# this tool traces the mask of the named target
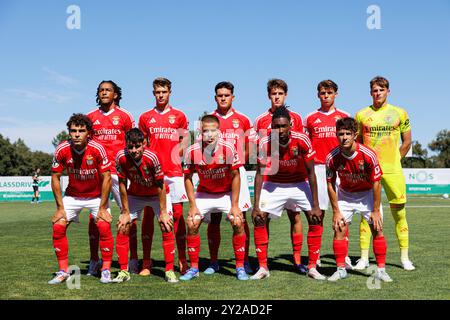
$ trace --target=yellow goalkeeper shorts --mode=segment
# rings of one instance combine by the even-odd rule
[[[381,182],[390,204],[402,204],[406,203],[406,188],[405,179],[403,173],[395,173],[391,174],[382,174]]]

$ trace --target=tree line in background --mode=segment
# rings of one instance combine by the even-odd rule
[[[41,175],[51,175],[51,168],[53,155],[40,151],[31,151],[26,145],[22,139],[19,139],[12,144],[8,138],[4,138],[0,133],[0,176],[27,176],[32,174],[36,168],[41,168]],[[418,141],[413,141],[412,146],[412,157],[402,159],[402,164],[404,168],[450,168],[450,130],[445,129],[438,132],[437,136],[432,142],[428,144],[428,148],[437,154],[432,156],[428,156],[428,150],[421,145]],[[52,143],[55,148],[62,141],[67,140],[69,136],[66,131],[62,131],[57,136],[53,138]],[[256,165],[246,165],[246,170],[254,170]],[[192,139],[195,134],[193,130],[189,131]]]

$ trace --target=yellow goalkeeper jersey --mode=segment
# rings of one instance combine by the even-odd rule
[[[370,106],[358,111],[355,117],[358,124],[358,129],[363,138],[363,143],[373,149],[377,154],[379,162],[382,168],[383,173],[402,173],[400,149],[401,133],[411,131],[409,118],[407,113],[403,108],[387,104],[377,110]]]

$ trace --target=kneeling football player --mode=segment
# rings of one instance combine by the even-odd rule
[[[352,118],[348,117],[340,119],[336,122],[336,135],[340,145],[336,147],[328,154],[326,159],[327,181],[328,192],[333,212],[333,225],[334,233],[333,248],[336,260],[337,270],[328,280],[335,281],[348,277],[345,267],[345,258],[348,253],[348,243],[346,239],[346,231],[355,213],[360,213],[369,224],[373,237],[373,248],[378,268],[374,277],[387,283],[393,281],[385,271],[386,249],[386,241],[382,231],[383,217],[381,205],[381,181],[382,171],[375,152],[369,148],[355,141],[357,134],[357,122]],[[341,180],[337,191],[335,185],[337,174]]]

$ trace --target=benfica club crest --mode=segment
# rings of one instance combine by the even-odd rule
[[[234,119],[233,121],[232,119],[233,125],[233,126],[235,129],[239,128],[239,120],[238,119]]]
[[[150,175],[150,168],[148,166],[144,166],[143,171],[144,169],[144,171],[147,176]]]
[[[359,160],[358,162],[358,166],[361,171],[364,171],[364,160]]]
[[[224,164],[225,162],[225,156],[223,154],[219,154],[221,155],[218,155],[218,163],[220,164]]]
[[[170,115],[168,118],[170,124],[174,124],[176,119],[176,116],[174,115]]]
[[[295,147],[292,147],[291,151],[294,157],[297,157],[299,153],[298,151],[298,147],[297,146],[293,146]]]
[[[93,157],[91,155],[87,155],[86,157],[86,161],[87,165],[92,165],[93,163]]]
[[[118,116],[114,116],[112,119],[113,126],[114,125],[118,125],[119,123],[120,117]]]

